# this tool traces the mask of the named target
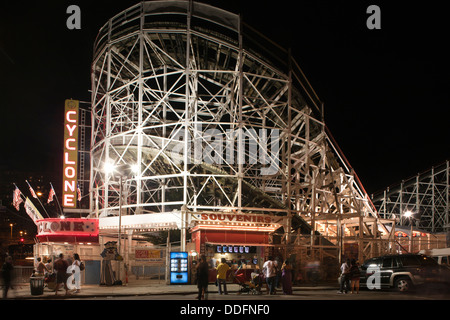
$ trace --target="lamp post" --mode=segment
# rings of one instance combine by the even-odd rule
[[[411,225],[410,232],[410,253],[412,253],[413,249],[413,227],[414,213],[412,211],[408,210],[404,213],[404,217],[406,217],[410,219],[410,227]]]
[[[121,267],[120,263],[123,261],[123,257],[121,253],[122,222],[123,190],[123,178],[127,179],[134,174],[138,174],[139,166],[137,165],[131,165],[127,164],[115,165],[110,163],[106,163],[104,168],[105,172],[114,176],[115,172],[119,177],[119,210],[118,233],[118,254],[121,260],[119,260],[118,265],[118,280],[121,281],[121,273],[120,271]]]
[[[123,261],[123,260],[121,252],[121,227],[122,207],[123,185],[123,177],[121,174],[119,177],[119,213],[118,232],[118,253],[119,257],[118,266],[118,280],[121,281],[121,261]]]

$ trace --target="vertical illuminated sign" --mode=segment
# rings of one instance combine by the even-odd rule
[[[63,199],[62,197],[63,207],[72,208],[76,208],[77,190],[77,176],[78,154],[78,137],[79,115],[79,101],[75,100],[65,100],[64,127],[64,140],[63,171]]]

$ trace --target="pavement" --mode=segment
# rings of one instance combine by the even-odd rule
[[[8,299],[19,300],[39,300],[62,299],[66,300],[88,298],[103,298],[135,296],[160,295],[171,295],[178,294],[182,295],[195,294],[198,292],[197,286],[189,284],[185,285],[173,285],[167,284],[162,280],[130,280],[128,284],[111,286],[99,285],[82,285],[80,293],[71,293],[65,296],[65,290],[60,289],[57,296],[55,292],[46,287],[44,287],[43,294],[33,295],[29,283],[23,283],[16,285],[13,289],[8,292]],[[327,283],[319,284],[315,286],[307,284],[293,287],[293,291],[302,290],[338,290],[337,282],[335,283]],[[237,294],[240,288],[238,284],[227,283],[227,288],[230,294]],[[209,290],[216,290],[215,284],[209,284]]]

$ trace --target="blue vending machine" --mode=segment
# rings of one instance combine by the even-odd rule
[[[189,282],[188,269],[188,252],[170,252],[170,284],[186,284]]]

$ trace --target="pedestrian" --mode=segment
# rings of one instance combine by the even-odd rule
[[[209,268],[208,264],[206,260],[206,257],[207,256],[203,255],[200,257],[200,261],[197,268],[197,279],[198,295],[197,299],[200,300],[207,300],[209,273]]]
[[[43,277],[45,274],[46,273],[50,272],[49,271],[42,261],[40,257],[37,258],[36,271],[36,276]]]
[[[3,299],[7,299],[7,295],[10,288],[13,289],[12,285],[13,279],[13,269],[14,269],[11,256],[7,256],[1,270],[1,277],[3,281]]]
[[[281,268],[282,273],[281,278],[282,282],[283,292],[286,295],[291,295],[292,293],[292,268],[288,260],[286,260],[283,264]]]
[[[226,262],[226,258],[221,258],[221,263],[216,267],[217,272],[218,290],[219,294],[222,294],[222,284],[223,286],[223,292],[226,296],[228,294],[227,289],[226,283],[226,279],[227,273],[230,268]]]
[[[350,272],[351,287],[352,295],[356,289],[356,294],[359,294],[360,274],[361,275],[359,267],[359,265],[355,259],[352,259],[351,263]]]
[[[275,284],[276,270],[274,261],[272,256],[269,256],[267,261],[265,262],[263,266],[263,271],[266,279],[267,287],[268,285],[269,294],[271,295],[275,294]]]
[[[81,292],[81,267],[82,263],[78,254],[76,253],[74,253],[73,257],[72,268],[71,270],[74,276],[74,282],[76,291],[74,292],[78,293]]]
[[[50,259],[48,259],[46,264],[45,265],[45,266],[48,271],[46,275],[47,276],[52,273],[52,260]]]
[[[59,255],[59,259],[57,259],[54,263],[54,269],[56,272],[56,282],[55,295],[57,295],[61,284],[63,284],[64,287],[66,291],[66,295],[70,294],[69,293],[69,290],[66,282],[68,278],[67,274],[67,270],[69,266],[68,262],[64,259],[64,255],[62,253]]]
[[[246,266],[246,260],[244,258],[243,259],[241,255],[238,256],[238,262],[237,260],[238,266],[238,268],[244,267],[245,264]]]
[[[274,282],[274,287],[275,293],[277,288],[280,288],[281,284],[281,280],[282,272],[281,268],[282,266],[282,262],[280,261],[280,257],[276,257],[274,261],[274,265],[276,270],[276,276]]]
[[[345,292],[346,295],[350,286],[349,282],[350,278],[350,261],[348,258],[341,266],[341,273],[340,286],[340,290],[337,292],[341,294]]]

